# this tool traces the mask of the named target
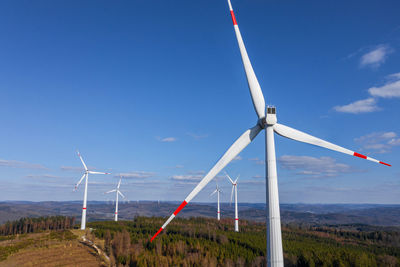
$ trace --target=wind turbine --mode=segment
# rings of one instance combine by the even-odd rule
[[[219,222],[220,220],[220,193],[222,193],[222,191],[219,187],[217,182],[216,185],[216,190],[211,193],[210,196],[210,197],[216,193],[217,193],[217,218]]]
[[[231,198],[230,203],[232,203],[232,198],[234,193],[235,197],[235,232],[239,232],[239,226],[238,221],[239,223],[238,212],[238,208],[237,191],[237,182],[239,178],[239,175],[234,182],[230,176],[226,173],[227,178],[228,178],[232,185]]]
[[[119,189],[120,187],[122,177],[120,175],[120,179],[119,181],[116,189],[111,190],[105,193],[108,194],[106,193],[116,192],[116,199],[115,216],[115,221],[118,221],[118,203],[119,195],[120,195],[124,198],[126,197],[121,193]]]
[[[86,224],[86,216],[87,200],[87,196],[88,178],[88,174],[109,174],[111,173],[97,172],[93,171],[89,171],[78,150],[77,152],[79,157],[84,167],[85,171],[83,175],[79,181],[75,186],[74,191],[76,191],[83,180],[85,177],[85,185],[84,196],[82,212],[81,226],[81,230],[85,230]]]
[[[267,107],[267,114],[265,114],[265,101],[259,84],[253,69],[236,21],[230,0],[228,0],[229,7],[235,32],[243,63],[254,108],[258,117],[257,125],[245,131],[231,146],[173,213],[151,239],[151,242],[199,192],[230,162],[264,129],[266,133],[266,190],[267,212],[267,266],[283,266],[283,258],[280,216],[276,164],[274,133],[276,133],[287,138],[325,148],[371,161],[389,166],[391,165],[320,139],[310,135],[281,124],[277,123],[276,111],[275,107]]]

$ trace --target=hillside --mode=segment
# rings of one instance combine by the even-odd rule
[[[6,238],[0,236],[0,266],[8,267],[15,266],[86,266],[90,267],[101,266],[107,266],[106,261],[100,257],[94,249],[81,240],[82,231],[78,230],[65,230],[61,231],[48,231],[41,233],[36,233],[10,236]]]

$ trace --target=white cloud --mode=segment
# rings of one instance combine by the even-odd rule
[[[21,168],[28,169],[48,169],[42,165],[38,164],[34,164],[20,161],[10,160],[6,160],[0,159],[0,168],[1,166],[4,167]]]
[[[255,179],[264,178],[266,177],[262,175],[255,175],[253,176],[251,177],[253,178],[257,178]]]
[[[120,173],[115,175],[114,177],[118,177],[122,176],[122,178],[127,178],[127,179],[131,178],[136,179],[141,179],[153,177],[155,176],[155,173],[151,172],[141,171],[132,171],[134,172]]]
[[[339,112],[347,113],[351,113],[355,114],[371,112],[379,110],[379,108],[376,104],[376,99],[374,98],[366,98],[368,99],[359,100],[349,104],[341,106],[335,106],[334,109]]]
[[[399,73],[395,73],[387,76],[387,79],[392,79],[399,80],[400,78],[400,71]]]
[[[379,67],[382,63],[384,63],[386,59],[388,54],[392,52],[392,50],[389,46],[385,45],[380,45],[373,50],[365,54],[361,57],[360,64],[361,67],[365,67],[367,66],[375,68]]]
[[[177,141],[177,138],[173,137],[168,137],[164,138],[159,138],[159,141],[164,142],[173,142]]]
[[[347,105],[339,106],[335,106],[334,109],[339,112],[350,113],[356,114],[376,111],[381,109],[377,105],[377,98],[381,97],[382,98],[400,98],[400,73],[395,73],[390,75],[386,76],[387,81],[384,85],[377,87],[372,87],[368,89],[368,92],[372,97],[354,102]]]
[[[295,171],[297,174],[302,175],[311,176],[315,178],[324,177],[333,177],[337,176],[342,173],[348,173],[353,171],[350,166],[342,163],[337,163],[335,159],[328,157],[322,157],[318,158],[307,156],[303,156],[285,155],[280,157],[278,161],[281,167],[285,169]]]
[[[176,181],[183,182],[196,182],[200,181],[203,176],[204,175],[198,174],[188,174],[186,175],[175,175],[171,176],[171,179]]]
[[[397,80],[391,81],[382,86],[369,88],[368,91],[371,95],[375,97],[390,98],[399,98],[400,96],[400,73],[397,73],[396,76],[389,75],[396,79]]]
[[[393,146],[397,146],[400,145],[400,139],[396,133],[394,132],[375,132],[360,137],[355,139],[355,141],[361,145],[363,149],[368,150],[373,150],[377,153],[386,153],[390,151]]]

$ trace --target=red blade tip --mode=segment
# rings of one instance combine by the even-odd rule
[[[150,242],[152,242],[155,238],[163,229],[162,226],[157,232],[151,239]]]
[[[388,166],[393,166],[387,163],[379,161],[381,162],[378,163]]]
[[[233,25],[237,25],[237,23],[233,10],[230,11],[233,23]]]

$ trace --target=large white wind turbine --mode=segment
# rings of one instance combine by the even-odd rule
[[[217,193],[217,218],[219,222],[220,220],[220,193],[222,193],[222,191],[219,187],[217,182],[216,185],[216,190],[211,193],[210,196],[215,195],[213,194]]]
[[[229,7],[244,67],[253,104],[258,117],[257,125],[245,131],[230,147],[174,212],[151,239],[152,241],[196,195],[230,162],[248,145],[249,145],[260,132],[265,129],[266,135],[266,180],[267,222],[267,266],[283,266],[283,259],[281,231],[278,190],[276,164],[274,138],[274,132],[282,136],[287,138],[321,147],[358,157],[389,166],[388,164],[336,145],[302,132],[281,124],[277,123],[276,111],[274,107],[268,107],[266,116],[265,113],[265,101],[259,84],[251,64],[234,15],[230,0],[228,0]]]
[[[120,179],[118,183],[117,188],[104,193],[108,194],[106,193],[116,192],[116,199],[115,216],[115,221],[118,221],[118,205],[119,195],[120,195],[124,198],[126,197],[121,193],[119,189],[120,187],[122,177],[120,177]]]
[[[232,187],[230,203],[232,203],[232,198],[234,193],[235,199],[235,232],[239,232],[239,226],[238,209],[237,191],[237,182],[239,178],[239,175],[234,182],[230,176],[226,173],[227,178],[228,178],[232,185]]]
[[[78,150],[78,155],[84,167],[85,171],[83,175],[79,181],[75,186],[74,191],[76,191],[83,180],[85,177],[85,183],[84,196],[82,212],[81,229],[82,230],[84,230],[86,226],[86,216],[87,202],[87,198],[88,178],[88,174],[109,174],[111,173],[97,172],[93,171],[89,171]]]

